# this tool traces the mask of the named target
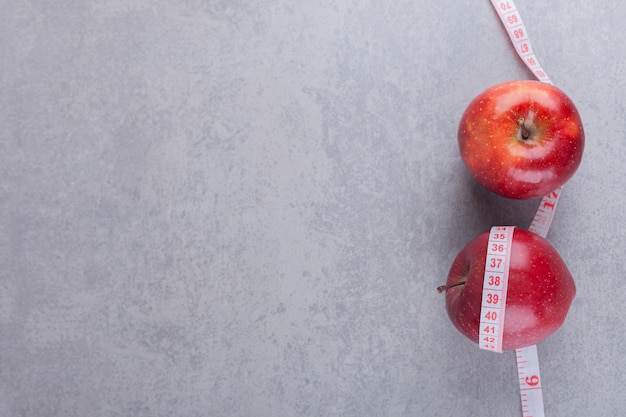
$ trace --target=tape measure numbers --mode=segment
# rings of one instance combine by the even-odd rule
[[[479,348],[496,352],[502,352],[502,345],[506,300],[508,284],[508,275],[514,226],[493,226],[490,231],[488,243],[484,276],[479,337]]]
[[[518,55],[539,81],[552,84],[550,79],[542,68],[532,48],[527,32],[520,15],[513,1],[514,0],[490,0],[504,26],[511,41]]]
[[[538,359],[537,348],[536,344],[524,348],[516,349],[516,358],[517,362],[522,413],[524,417],[544,417],[544,409],[541,382]]]

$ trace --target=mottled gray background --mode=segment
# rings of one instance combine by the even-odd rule
[[[529,225],[538,201],[506,201],[484,191],[466,174],[456,147],[456,125],[467,103],[480,91],[500,81],[532,77],[519,61],[488,1],[289,0],[112,0],[0,1],[0,416],[346,416],[521,416],[513,353],[484,353],[454,330],[444,313],[444,298],[436,293],[457,251],[476,234],[495,224]],[[539,347],[547,416],[623,416],[626,358],[624,268],[625,90],[625,3],[617,0],[593,3],[582,0],[517,1],[535,50],[549,76],[579,105],[588,139],[583,165],[566,187],[549,237],[575,275],[579,293],[563,327]]]

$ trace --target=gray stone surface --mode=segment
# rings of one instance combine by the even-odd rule
[[[505,201],[484,191],[467,174],[456,149],[456,126],[470,98],[495,82],[532,77],[517,58],[488,1],[309,1],[164,0],[56,1],[0,1],[0,416],[104,416],[521,416],[513,354],[484,353],[455,331],[445,315],[443,296],[436,294],[457,251],[473,236],[495,224],[529,225],[538,201]],[[562,254],[576,279],[579,292],[563,328],[539,346],[546,416],[623,416],[626,359],[624,268],[625,89],[624,1],[517,1],[537,55],[554,82],[575,100],[585,122],[587,146],[583,165],[566,187],[548,238]]]

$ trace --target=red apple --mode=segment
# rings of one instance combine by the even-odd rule
[[[537,81],[523,80],[507,82],[490,87],[475,98],[469,105],[462,116],[458,130],[458,142],[462,158],[469,171],[477,181],[491,191],[504,197],[516,199],[528,199],[542,197],[562,185],[575,173],[581,162],[584,146],[584,132],[580,116],[571,99],[559,89],[551,85]]]
[[[551,244],[539,235],[522,229],[514,228],[510,253],[510,264],[503,331],[502,350],[510,350],[536,344],[542,341],[554,332],[562,325],[576,292],[574,281],[563,260]],[[457,329],[471,340],[478,343],[482,293],[489,232],[485,232],[476,237],[458,254],[452,265],[445,285],[438,288],[439,292],[446,291],[446,309],[450,319]]]

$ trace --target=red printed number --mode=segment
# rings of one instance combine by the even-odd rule
[[[500,258],[491,258],[489,266],[492,268],[500,268],[502,264],[502,259]]]
[[[507,16],[507,20],[509,24],[514,24],[518,22],[518,17],[514,14]]]
[[[498,295],[496,294],[487,294],[487,298],[486,302],[490,304],[497,304],[499,299]]]
[[[529,377],[524,378],[527,385],[532,386],[537,386],[539,383],[539,378],[537,375],[533,375]]]
[[[497,252],[503,252],[504,250],[504,245],[502,244],[498,244],[494,243],[493,245],[492,243],[492,251]]]
[[[499,276],[495,276],[491,275],[489,277],[488,284],[492,286],[499,286],[501,281]]]

